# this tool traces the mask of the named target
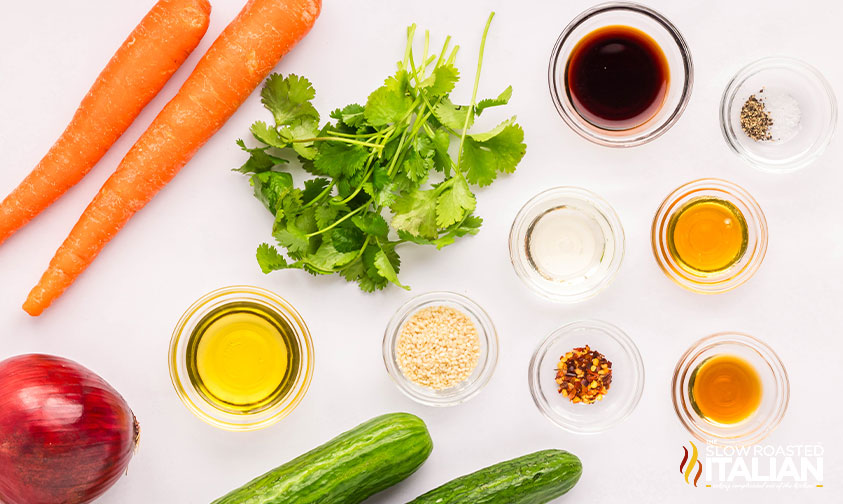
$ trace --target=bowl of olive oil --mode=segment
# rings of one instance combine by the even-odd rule
[[[234,286],[220,289],[207,294],[190,306],[177,324],[170,344],[169,365],[172,382],[182,402],[198,417],[211,425],[230,430],[254,430],[273,424],[287,415],[300,403],[310,384],[313,370],[313,347],[310,333],[300,314],[284,299],[267,290],[246,286]]]

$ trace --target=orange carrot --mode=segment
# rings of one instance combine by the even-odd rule
[[[92,262],[108,241],[179,172],[201,146],[216,132],[259,85],[283,56],[310,30],[321,10],[321,0],[250,0],[204,55],[175,97],[168,103],[128,153],[85,211],[55,255],[46,271],[23,305],[24,310],[34,316],[41,314]]]
[[[160,0],[141,21],[113,56],[84,98],[67,128],[36,167],[0,205],[0,244],[49,206],[86,175],[130,125],[141,111],[157,94],[195,48],[207,30],[211,8],[207,0]]]

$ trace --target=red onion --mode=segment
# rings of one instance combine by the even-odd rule
[[[0,502],[7,504],[79,504],[91,502],[113,485],[126,470],[138,441],[139,426],[125,400],[104,380],[84,367],[70,360],[46,355],[31,354],[14,357],[0,363]]]

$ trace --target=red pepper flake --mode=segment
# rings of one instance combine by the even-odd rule
[[[561,356],[557,366],[556,381],[560,393],[575,403],[591,404],[602,399],[608,392],[612,379],[612,364],[605,356],[587,346],[579,347]]]

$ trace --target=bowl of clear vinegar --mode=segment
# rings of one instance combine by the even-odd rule
[[[543,192],[530,199],[517,214],[511,229],[509,241],[511,261],[518,277],[536,293],[551,300],[561,302],[578,302],[596,295],[610,284],[618,271],[624,255],[625,239],[621,223],[615,211],[605,200],[588,190],[572,187],[557,187]]]
[[[254,430],[273,424],[290,413],[301,401],[309,386],[313,370],[313,348],[309,331],[298,312],[284,299],[269,291],[254,287],[236,286],[223,288],[207,294],[191,305],[177,324],[170,346],[169,365],[173,384],[182,402],[197,416],[211,425],[230,430]]]

